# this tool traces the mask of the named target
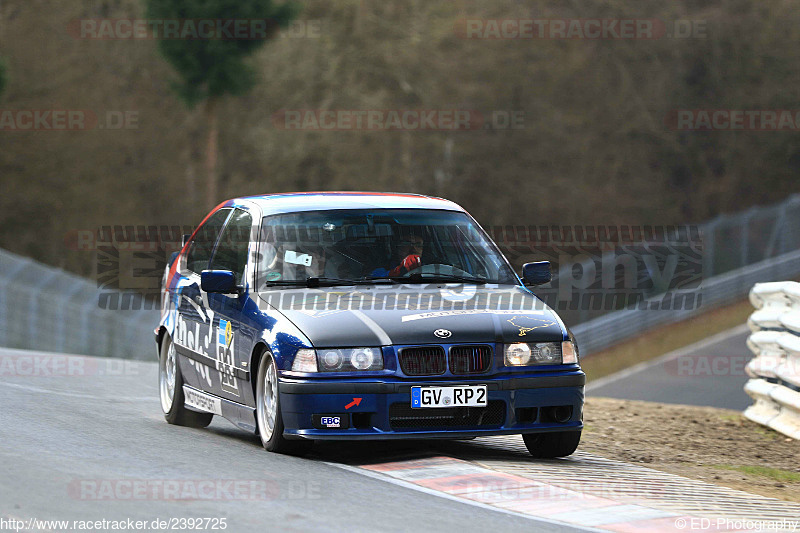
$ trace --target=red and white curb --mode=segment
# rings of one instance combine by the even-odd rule
[[[777,500],[753,495],[616,461],[608,461],[604,466],[610,479],[602,487],[590,479],[585,483],[567,476],[554,479],[541,473],[521,475],[499,471],[470,462],[445,456],[422,459],[363,465],[359,468],[456,499],[491,506],[498,510],[582,528],[616,532],[683,531],[690,530],[713,531],[800,531],[800,507]],[[735,506],[738,502],[746,509],[755,499],[764,499],[775,513],[723,515],[712,502],[716,499]],[[613,465],[623,465],[652,473],[648,484],[630,478],[625,487],[624,477]],[[517,463],[521,469],[539,465],[558,472],[571,469],[566,460]],[[700,510],[696,504],[698,497],[709,505]],[[780,504],[790,505],[785,513],[778,512]],[[675,504],[676,500],[685,502],[685,511]],[[595,468],[596,474],[602,477],[601,469]]]

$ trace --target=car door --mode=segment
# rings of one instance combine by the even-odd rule
[[[226,221],[233,210],[229,208],[222,208],[210,215],[197,230],[188,245],[187,252],[181,257],[179,267],[181,276],[175,289],[175,297],[177,301],[177,317],[173,342],[180,357],[181,371],[187,385],[209,392],[219,389],[219,381],[211,370],[215,368],[216,357],[212,334],[214,323],[214,314],[210,307],[207,296],[200,288],[200,273],[207,269],[215,246]]]
[[[249,403],[252,394],[247,387],[242,387],[249,370],[250,356],[255,343],[255,323],[250,316],[257,307],[251,299],[251,288],[247,282],[250,277],[248,270],[248,260],[253,228],[253,217],[247,209],[236,208],[230,217],[221,235],[210,263],[210,270],[226,270],[234,273],[239,292],[231,294],[208,294],[209,306],[215,317],[214,343],[216,360],[215,366],[220,378],[220,396],[242,403]]]

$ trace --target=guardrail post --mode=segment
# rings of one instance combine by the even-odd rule
[[[716,218],[703,226],[703,277],[706,279],[712,277],[714,273],[714,263],[715,241],[717,231],[717,227],[719,223],[719,218]]]
[[[743,267],[748,264],[749,250],[749,230],[750,222],[756,212],[756,208],[752,208],[745,213],[742,220],[740,233],[741,237],[740,260],[740,266]]]

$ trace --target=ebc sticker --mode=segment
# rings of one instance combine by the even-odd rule
[[[341,425],[341,417],[321,417],[321,424],[329,428],[339,428]]]
[[[238,380],[235,376],[234,359],[235,339],[231,322],[223,319],[220,319],[217,331],[216,369],[220,372],[221,387],[223,391],[239,396]]]
[[[312,417],[312,425],[317,429],[349,429],[349,416],[338,414],[314,414]]]

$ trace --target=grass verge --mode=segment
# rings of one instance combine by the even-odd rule
[[[726,470],[730,470],[744,473],[750,475],[763,476],[781,482],[800,482],[800,473],[782,469],[768,467],[747,465],[715,465],[715,467]]]
[[[586,373],[588,382],[606,376],[634,365],[657,357],[715,334],[746,323],[747,318],[754,310],[749,301],[747,299],[698,316],[685,321],[661,327],[608,349],[591,354],[581,361],[581,365]]]

